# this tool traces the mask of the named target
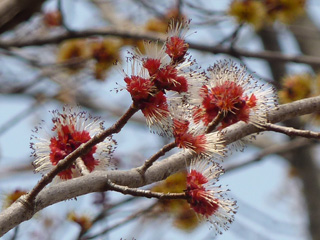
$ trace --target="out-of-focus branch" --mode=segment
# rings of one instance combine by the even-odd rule
[[[269,123],[263,124],[263,126],[267,131],[272,131],[281,133],[285,134],[289,136],[299,136],[308,138],[312,138],[319,139],[320,137],[320,133],[318,132],[314,132],[309,130],[305,130],[295,129],[296,128],[282,126]]]
[[[2,235],[22,222],[28,220],[38,211],[52,204],[92,192],[108,191],[107,179],[119,185],[131,187],[138,187],[162,180],[176,172],[185,168],[186,164],[193,158],[192,153],[180,152],[152,165],[145,173],[145,179],[143,179],[137,169],[133,169],[125,171],[116,170],[110,171],[97,171],[88,175],[53,185],[41,191],[34,200],[33,208],[28,208],[20,201],[15,202],[12,206],[0,213],[0,235]],[[302,115],[311,113],[315,111],[320,111],[320,97],[316,97],[298,101],[288,104],[280,105],[276,110],[271,110],[268,114],[268,121],[273,123],[293,118]],[[246,136],[263,130],[251,124],[246,124],[242,121],[225,129],[222,134],[226,144],[229,144]]]
[[[283,154],[293,150],[296,149],[302,148],[312,144],[313,142],[310,140],[302,138],[298,138],[280,145],[278,144],[273,145],[262,150],[257,154],[250,158],[245,161],[239,161],[240,163],[232,165],[227,166],[225,169],[227,173],[231,171],[239,169],[260,161],[261,160],[266,156],[270,155],[271,154]]]
[[[119,222],[111,226],[104,229],[100,232],[96,234],[89,236],[87,236],[79,239],[85,239],[83,240],[89,239],[93,239],[107,233],[108,232],[125,224],[133,220],[134,220],[143,215],[146,213],[150,212],[150,211],[155,205],[156,204],[152,204],[152,205],[144,209],[140,210],[126,218]]]
[[[39,46],[49,44],[56,44],[68,39],[81,38],[85,38],[93,36],[114,36],[124,38],[134,39],[139,40],[159,40],[164,41],[165,37],[161,34],[150,33],[130,31],[122,31],[112,29],[108,30],[90,30],[74,32],[71,34],[67,32],[57,36],[50,36],[42,38],[38,38],[30,40],[22,40],[0,41],[0,48],[9,49],[7,48],[16,47]],[[274,62],[288,62],[303,63],[308,64],[314,66],[320,66],[320,57],[311,56],[303,55],[290,55],[275,51],[266,51],[256,52],[250,51],[235,47],[213,46],[204,45],[204,44],[189,43],[189,48],[197,50],[217,54],[226,54],[237,57],[241,56],[244,57],[257,58],[266,60]]]
[[[0,3],[0,33],[10,30],[22,22],[27,20],[36,12],[40,10],[41,6],[45,0],[2,0]]]
[[[108,190],[120,192],[121,193],[127,195],[127,194],[132,196],[141,197],[151,198],[164,199],[187,199],[187,197],[185,193],[167,193],[167,194],[159,192],[154,192],[147,190],[143,190],[135,188],[129,188],[125,186],[118,185],[113,183],[108,179],[106,182],[107,188]]]

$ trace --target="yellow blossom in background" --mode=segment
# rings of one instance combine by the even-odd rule
[[[153,18],[149,20],[148,21],[144,28],[149,31],[155,32],[166,33],[168,26],[168,24],[166,20],[164,19]]]
[[[265,0],[265,5],[267,10],[267,14],[270,21],[274,21],[277,20],[282,22],[286,24],[290,23],[305,12],[305,8],[306,0]]]
[[[81,227],[81,231],[84,232],[91,228],[92,224],[92,220],[88,216],[84,215],[78,215],[74,212],[70,212],[67,216],[67,218],[68,220],[76,223]]]
[[[286,76],[282,81],[282,88],[279,92],[279,98],[281,103],[287,103],[302,99],[307,98],[312,96],[313,82],[312,76],[309,74],[295,74],[297,75]]]
[[[242,23],[246,23],[250,24],[257,30],[261,28],[263,24],[263,22],[265,18],[266,12],[265,7],[261,1],[251,0],[234,0],[230,5],[228,12],[229,14],[230,15],[236,18],[237,22]]]
[[[57,56],[57,62],[59,63],[63,63],[67,62],[71,63],[73,62],[75,64],[71,64],[68,68],[73,71],[81,69],[84,65],[80,63],[88,58],[88,51],[86,45],[86,40],[80,39],[74,39],[72,40],[68,40],[63,42],[59,47],[58,53]]]
[[[90,55],[95,61],[94,70],[95,78],[99,80],[104,80],[105,78],[106,71],[110,69],[116,61],[120,59],[120,53],[121,41],[116,39],[108,39],[107,38],[100,40],[96,40],[90,43],[89,45],[89,49]]]
[[[176,200],[159,200],[156,208],[155,209],[155,215],[159,214],[163,214],[165,213],[171,215],[173,218],[173,225],[178,228],[185,231],[191,231],[195,229],[199,225],[199,221],[196,214],[190,207],[187,201],[180,199]],[[164,181],[154,186],[151,190],[156,192],[171,193],[182,193],[186,188],[186,180],[187,172],[179,172],[169,177]]]
[[[28,194],[26,193],[28,192],[24,191],[18,189],[6,195],[4,200],[3,203],[3,209],[7,208],[17,200],[23,195]]]
[[[316,84],[316,95],[320,95],[320,73],[318,73],[315,78]]]

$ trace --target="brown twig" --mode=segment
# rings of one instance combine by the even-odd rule
[[[126,186],[123,186],[113,183],[108,179],[106,184],[106,188],[107,188],[110,190],[119,192],[123,194],[128,194],[137,197],[155,198],[160,199],[187,199],[187,197],[185,193],[166,193],[154,192],[147,190],[143,190],[135,188],[130,188]]]
[[[285,134],[289,136],[299,136],[303,137],[308,138],[320,139],[320,134],[319,132],[315,132],[308,130],[304,130],[296,129],[291,127],[287,127],[269,123],[266,123],[262,125],[263,128],[268,131],[272,131],[281,133]]]
[[[86,143],[81,145],[74,151],[67,156],[56,165],[51,171],[44,175],[38,183],[27,195],[24,200],[25,205],[26,203],[31,209],[33,205],[33,201],[37,195],[46,185],[50,183],[55,176],[61,171],[69,166],[79,157],[87,153],[92,147],[101,142],[107,137],[112,134],[120,132],[123,127],[128,121],[138,110],[133,103],[125,114],[112,126],[104,131],[96,135]]]
[[[28,40],[20,41],[22,40],[0,41],[0,48],[7,49],[11,47],[15,47],[38,46],[50,44],[56,44],[68,39],[81,38],[85,38],[95,36],[112,36],[131,39],[142,40],[159,40],[160,35],[156,35],[156,37],[154,33],[135,33],[127,31],[121,31],[112,29],[110,30],[90,30],[80,31],[69,33],[70,32],[65,33],[55,36],[50,36]],[[290,55],[275,51],[266,51],[254,52],[234,47],[215,46],[200,44],[192,43],[188,43],[190,48],[193,49],[205,52],[208,52],[216,54],[227,54],[233,56],[240,57],[238,56],[246,57],[263,59],[268,61],[289,62],[302,63],[309,64],[313,66],[320,66],[320,57],[304,55]],[[161,39],[163,41],[166,39],[162,36]]]
[[[141,174],[141,175],[145,175],[144,174],[149,167],[152,166],[153,163],[167,152],[176,147],[178,145],[174,142],[170,142],[172,143],[167,144],[151,157],[147,160],[146,160],[144,164],[139,170]]]
[[[78,157],[75,161],[75,164],[79,171],[82,176],[87,175],[90,173],[88,169],[81,158],[82,157]]]
[[[223,111],[219,111],[217,115],[213,120],[208,126],[205,132],[207,134],[213,131],[223,119],[224,117],[224,113]]]

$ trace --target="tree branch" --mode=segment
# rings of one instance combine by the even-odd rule
[[[0,48],[8,49],[14,47],[18,47],[18,48],[30,46],[40,46],[50,44],[57,44],[63,41],[68,39],[81,38],[85,38],[95,36],[112,36],[131,39],[140,40],[151,40],[155,41],[160,39],[161,41],[165,41],[165,36],[161,34],[131,31],[126,31],[111,29],[107,30],[91,30],[79,31],[77,32],[73,31],[72,33],[68,32],[55,36],[48,36],[41,38],[38,37],[34,39],[28,40],[20,40],[0,41]],[[271,61],[286,62],[290,62],[310,64],[312,66],[320,66],[320,57],[303,55],[289,55],[274,51],[266,51],[254,52],[235,47],[214,46],[192,43],[188,43],[190,48],[193,49],[205,52],[208,52],[216,54],[226,54],[237,57],[241,56],[244,57],[257,58],[266,60]]]
[[[268,131],[272,131],[281,133],[285,134],[289,136],[299,136],[307,138],[312,138],[319,139],[320,137],[320,133],[318,132],[314,132],[309,130],[305,130],[295,129],[296,128],[282,126],[269,123],[265,123],[267,124],[263,124],[263,128]]]
[[[85,176],[55,184],[41,191],[35,199],[33,209],[27,208],[19,200],[4,211],[0,213],[0,235],[2,235],[22,222],[30,219],[35,213],[44,208],[55,203],[93,192],[106,191],[106,182],[109,180],[116,184],[129,187],[138,187],[162,180],[178,171],[185,169],[186,165],[192,159],[193,154],[182,151],[152,165],[146,172],[144,182],[137,169],[133,169],[129,170],[97,171]],[[268,111],[268,121],[272,123],[283,121],[289,119],[306,114],[309,114],[316,111],[320,111],[320,96],[302,100],[287,104],[281,105],[276,109]],[[246,124],[242,121],[223,130],[222,134],[226,144],[229,144],[251,134],[263,131],[264,130],[251,124]]]

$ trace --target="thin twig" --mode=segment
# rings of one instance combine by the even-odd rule
[[[19,226],[17,226],[16,228],[15,226],[14,232],[10,240],[16,240],[18,235],[19,230]]]
[[[50,183],[55,176],[61,171],[69,166],[79,157],[87,153],[92,147],[101,142],[107,137],[112,134],[120,132],[121,130],[128,121],[138,110],[133,103],[125,114],[111,127],[96,135],[88,141],[80,146],[75,150],[58,163],[51,171],[44,175],[38,183],[27,195],[24,200],[24,204],[25,204],[31,208],[33,208],[33,201],[37,195],[46,185]]]
[[[135,200],[137,200],[138,199],[132,196],[130,197],[125,199],[109,206],[105,209],[102,210],[92,221],[92,223],[94,223],[98,222],[103,219],[106,215],[107,212],[115,208],[119,207],[124,204],[129,203],[130,203]]]
[[[14,51],[6,49],[0,49],[0,53],[7,56],[15,57],[15,58],[20,60],[34,67],[39,67],[39,62],[37,60],[30,58],[29,58],[18,53]]]
[[[70,33],[74,32],[67,26],[65,19],[65,17],[62,5],[62,0],[58,0],[57,5],[58,5],[58,9],[60,13],[61,17],[61,23],[64,28]]]
[[[54,36],[50,36],[39,38],[29,40],[29,39],[22,41],[20,40],[0,41],[0,48],[20,47],[33,46],[39,46],[49,44],[56,44],[68,39],[81,38],[85,38],[93,36],[114,36],[124,38],[134,39],[141,40],[159,40],[160,35],[155,36],[155,33],[145,33],[143,34],[117,30],[112,29],[110,30],[90,30],[80,31],[69,33],[69,32],[62,34]],[[308,64],[314,66],[320,66],[320,57],[304,55],[294,55],[284,54],[280,52],[272,51],[266,51],[254,52],[234,47],[215,46],[200,44],[192,43],[188,43],[190,48],[201,51],[208,52],[216,54],[226,54],[237,57],[239,56],[255,58],[258,58],[270,61],[287,62],[303,63]],[[161,37],[161,41],[165,41],[165,37]]]
[[[87,175],[90,173],[88,169],[81,158],[82,157],[78,157],[75,161],[75,164],[78,169],[80,172],[82,176]]]
[[[150,12],[151,12],[158,18],[163,19],[165,18],[164,14],[154,7],[154,5],[149,3],[148,1],[142,0],[135,0],[135,2],[136,2],[142,6],[147,10]]]
[[[150,166],[152,166],[153,163],[167,152],[176,147],[178,145],[174,142],[170,142],[172,143],[167,144],[162,148],[155,154],[147,160],[146,160],[144,164],[140,169],[140,173],[143,175]]]
[[[270,123],[266,123],[262,125],[263,128],[268,131],[273,131],[285,134],[289,136],[299,136],[303,137],[308,138],[320,139],[320,133],[318,132],[314,132],[309,130],[305,130],[295,129],[296,128],[282,126]]]
[[[237,36],[243,25],[244,24],[239,24],[241,25],[238,25],[232,33],[224,38],[220,41],[219,41],[218,45],[221,45],[227,41],[229,41],[230,39],[231,45],[229,46],[233,46],[236,40]]]
[[[143,190],[135,188],[130,188],[126,186],[123,186],[113,183],[108,179],[106,185],[107,183],[106,187],[110,190],[119,192],[123,194],[128,194],[137,197],[155,198],[160,199],[187,199],[187,196],[184,194],[186,193],[166,193],[154,192],[147,190]]]
[[[208,126],[205,132],[207,134],[213,131],[219,124],[223,119],[224,117],[224,113],[223,111],[219,111],[217,115],[213,120]]]
[[[129,203],[135,200],[137,200],[137,198],[133,197],[129,197],[131,198],[127,198],[114,204],[109,206],[101,211],[91,222],[92,222],[92,226],[88,229],[81,231],[80,231],[77,239],[82,239],[82,236],[86,234],[94,225],[96,223],[106,218],[108,212],[113,209],[119,207],[124,204]],[[87,239],[86,237],[85,239]]]

